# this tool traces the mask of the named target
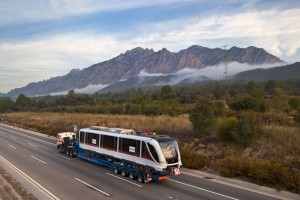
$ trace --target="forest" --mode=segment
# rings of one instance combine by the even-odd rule
[[[74,122],[82,128],[86,126],[95,125],[130,128],[137,130],[154,131],[160,134],[166,134],[176,138],[181,150],[183,166],[194,169],[200,169],[212,173],[216,173],[228,177],[237,177],[263,185],[289,190],[300,194],[300,133],[299,129],[300,119],[300,79],[280,80],[273,80],[258,82],[251,81],[245,82],[236,82],[229,80],[171,86],[169,85],[141,88],[133,88],[129,90],[112,93],[78,94],[74,90],[70,90],[67,95],[55,96],[28,97],[22,93],[17,99],[0,98],[0,115],[2,122],[38,131],[54,136],[58,130],[70,130]]]

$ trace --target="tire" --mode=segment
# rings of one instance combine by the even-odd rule
[[[60,153],[63,153],[63,147],[60,145],[59,149]]]
[[[127,175],[126,171],[124,170],[122,170],[121,173],[123,177],[126,177]]]
[[[119,174],[119,169],[118,168],[114,168],[114,172],[115,174]]]
[[[74,157],[74,150],[72,150],[74,149],[70,150],[70,156],[73,157]]]
[[[140,174],[139,176],[138,174],[138,182],[140,183],[144,183],[144,176]]]
[[[70,156],[70,150],[68,148],[66,151],[66,155],[69,156]]]
[[[129,177],[132,181],[133,180],[136,178],[133,172],[131,172],[129,173]]]

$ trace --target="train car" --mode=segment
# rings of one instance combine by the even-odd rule
[[[166,179],[171,175],[176,175],[180,174],[180,166],[182,165],[179,148],[175,139],[168,136],[157,136],[154,134],[144,134],[140,132],[137,134],[132,129],[112,128],[98,129],[100,128],[91,127],[93,128],[84,128],[79,131],[79,137],[76,152],[77,157],[102,165],[109,167],[114,169],[115,173],[120,173],[124,176],[128,175],[132,179],[138,178],[138,182],[146,182]]]

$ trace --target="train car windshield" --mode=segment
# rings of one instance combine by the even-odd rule
[[[155,138],[155,140],[157,140],[161,148],[166,160],[169,164],[173,163],[177,163],[178,161],[178,148],[176,140],[172,138],[166,137],[163,137],[159,138]]]

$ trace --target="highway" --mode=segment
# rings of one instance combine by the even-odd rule
[[[131,180],[127,177],[123,177],[119,174],[114,174],[112,170],[106,167],[96,165],[80,159],[68,157],[66,155],[60,154],[56,148],[56,141],[51,138],[35,134],[22,130],[0,124],[0,165],[14,177],[17,179],[31,180],[26,182],[21,180],[21,184],[23,185],[39,199],[70,199],[74,200],[79,199],[112,199],[133,200],[137,199],[150,200],[158,199],[167,200],[221,200],[270,200],[276,198],[218,183],[206,179],[184,174],[173,176],[169,179],[158,182],[151,182],[147,184],[142,184],[135,180]]]

